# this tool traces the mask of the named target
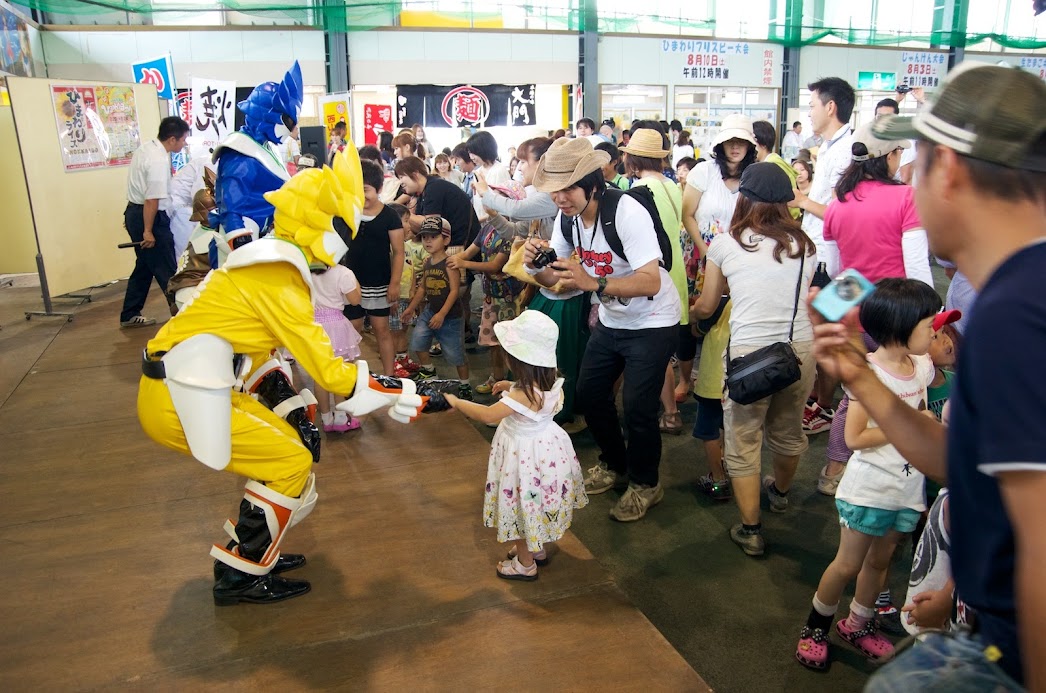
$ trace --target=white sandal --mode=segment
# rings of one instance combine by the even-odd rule
[[[544,548],[537,552],[532,552],[533,559],[537,565],[543,567],[548,564],[547,549]],[[518,555],[517,550],[514,544],[507,553],[507,559],[513,559]]]
[[[538,579],[538,572],[536,562],[528,567],[523,566],[515,556],[511,560],[499,562],[496,569],[497,577],[508,580],[529,581],[534,581]]]

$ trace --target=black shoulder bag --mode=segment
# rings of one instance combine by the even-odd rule
[[[735,359],[730,358],[729,341],[727,347],[727,376],[726,381],[729,397],[734,401],[743,405],[751,404],[781,391],[798,381],[801,376],[801,363],[791,344],[802,282],[805,259],[804,254],[801,258],[800,270],[795,292],[795,304],[787,342],[777,342]]]

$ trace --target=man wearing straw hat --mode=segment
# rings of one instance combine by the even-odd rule
[[[606,152],[594,151],[588,139],[563,139],[555,141],[538,164],[533,184],[538,191],[549,193],[559,210],[550,242],[531,238],[525,246],[524,258],[527,271],[546,287],[560,281],[565,288],[592,292],[598,304],[598,317],[583,358],[577,386],[577,402],[600,449],[600,463],[587,471],[585,486],[588,494],[600,494],[616,487],[626,490],[609,515],[622,523],[641,519],[664,496],[658,477],[661,449],[657,412],[665,370],[676,343],[681,307],[679,296],[663,264],[672,258],[663,258],[653,220],[645,207],[626,193],[606,189],[601,168],[610,160]],[[614,384],[623,375],[622,395],[628,442],[626,447],[616,407]],[[550,247],[558,258],[549,266],[535,267],[534,260],[544,247]],[[619,252],[612,249],[605,232],[612,225],[620,241]],[[615,202],[617,207],[611,219],[606,218]]]

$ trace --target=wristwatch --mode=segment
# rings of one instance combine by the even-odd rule
[[[604,277],[597,277],[597,283],[596,296],[602,296],[607,286],[607,282],[608,280]]]

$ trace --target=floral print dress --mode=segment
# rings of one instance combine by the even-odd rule
[[[563,379],[558,379],[551,390],[544,392],[544,405],[537,412],[504,394],[501,401],[515,412],[501,421],[492,441],[484,500],[484,525],[497,529],[499,543],[525,538],[529,551],[539,551],[545,543],[560,540],[570,526],[574,510],[588,504],[581,468],[569,436],[552,418],[561,409]]]

